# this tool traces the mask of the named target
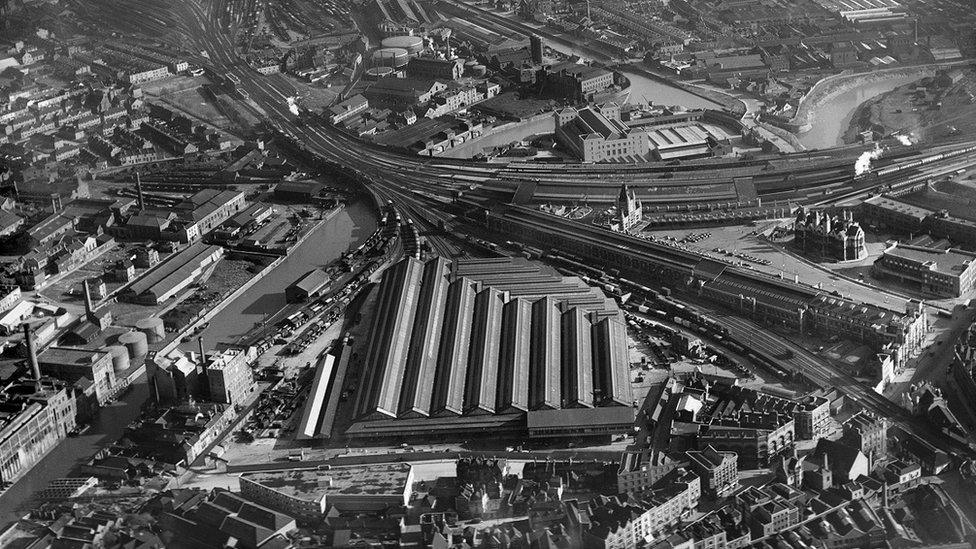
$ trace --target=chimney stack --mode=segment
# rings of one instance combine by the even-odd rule
[[[88,278],[82,281],[83,288],[85,305],[86,318],[91,321],[94,316],[94,307]]]
[[[40,381],[41,375],[37,354],[36,344],[29,324],[25,323],[24,326],[25,343],[27,347],[29,364],[30,364],[32,374],[35,381]]]
[[[200,356],[200,362],[202,366],[204,374],[207,370],[207,360],[206,355],[204,349],[204,345],[203,338],[202,336],[198,338],[198,345]]]
[[[140,173],[137,170],[136,175],[137,193],[138,207],[138,211],[143,212],[145,208],[143,192]]]

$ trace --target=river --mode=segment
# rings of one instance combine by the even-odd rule
[[[377,224],[375,215],[366,201],[361,199],[346,207],[331,219],[317,228],[310,236],[288,254],[287,258],[263,278],[214,316],[207,329],[200,334],[204,339],[205,346],[209,348],[220,342],[234,343],[259,323],[286,305],[284,289],[308,271],[329,264],[352,246],[357,246],[376,230]],[[197,350],[197,343],[193,341],[181,344],[183,350]]]
[[[827,99],[814,111],[811,130],[800,135],[799,140],[807,149],[818,149],[834,147],[843,144],[843,136],[850,124],[857,108],[863,103],[898,87],[918,80],[921,76],[917,74],[908,74],[888,78],[871,83],[856,86]]]
[[[677,87],[669,85],[661,81],[628,71],[619,71],[631,81],[630,94],[628,102],[632,104],[649,102],[655,105],[674,106],[680,106],[692,109],[704,108],[721,109],[721,105],[708,99],[696,95]]]
[[[656,79],[647,77],[630,71],[618,70],[621,74],[625,75],[631,82],[629,98],[628,102],[633,104],[650,102],[655,105],[680,106],[693,109],[698,108],[705,108],[720,109],[722,105]],[[551,40],[546,40],[546,45],[565,55],[575,55],[585,59],[592,59],[593,55],[577,47]],[[607,58],[600,61],[606,62]]]

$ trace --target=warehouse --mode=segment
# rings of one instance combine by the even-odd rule
[[[711,155],[708,141],[709,137],[699,126],[677,126],[666,128],[649,130],[647,134],[656,158],[662,161],[681,159],[703,158]]]
[[[307,203],[312,201],[319,196],[328,187],[324,184],[316,181],[303,180],[301,181],[285,181],[279,184],[275,187],[274,194],[275,198],[283,201]]]
[[[306,301],[313,297],[319,296],[328,290],[331,280],[330,276],[320,269],[314,269],[304,275],[285,289],[286,301],[290,303],[301,303]]]
[[[625,324],[615,302],[577,278],[563,276],[549,268],[518,258],[447,261],[441,257],[424,263],[408,257],[388,270],[381,281],[357,404],[358,421],[346,433],[351,436],[362,437],[440,433],[444,435],[483,432],[528,434],[527,417],[544,410],[581,409],[566,416],[574,419],[561,425],[557,433],[538,428],[540,436],[602,435],[629,430],[634,418],[630,385]],[[605,410],[620,407],[623,413]]]
[[[123,295],[128,300],[133,302],[151,305],[157,305],[169,299],[190,285],[208,267],[220,259],[223,254],[223,247],[205,244],[201,242],[197,242],[172,256],[129,286]]]
[[[188,242],[200,239],[246,206],[245,195],[244,191],[205,189],[196,193],[175,206],[179,218],[185,222],[184,233],[180,239]]]

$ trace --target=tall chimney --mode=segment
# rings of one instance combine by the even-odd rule
[[[40,381],[41,375],[37,354],[36,344],[29,324],[25,323],[24,326],[25,343],[27,347],[28,354],[28,358],[34,380],[36,381]]]
[[[205,374],[207,370],[207,360],[206,355],[204,349],[204,343],[202,335],[201,337],[198,337],[198,344],[200,356],[200,361]]]
[[[139,212],[143,212],[145,208],[143,192],[140,173],[137,170],[136,174],[138,209]]]
[[[85,279],[82,283],[83,287],[84,295],[86,318],[90,320],[94,317],[94,307],[89,284],[89,280]]]

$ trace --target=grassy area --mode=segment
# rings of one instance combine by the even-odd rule
[[[201,92],[200,88],[196,88],[165,95],[163,100],[201,119],[203,119],[218,127],[226,129],[229,126],[230,122]]]

